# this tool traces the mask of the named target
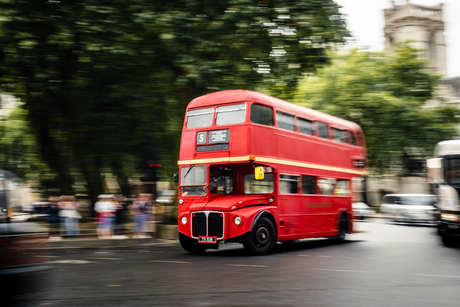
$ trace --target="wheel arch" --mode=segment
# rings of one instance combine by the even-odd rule
[[[263,210],[257,214],[252,223],[251,230],[252,231],[254,231],[255,226],[256,226],[258,221],[261,217],[265,217],[269,219],[273,224],[275,228],[276,233],[277,231],[277,225],[276,220],[271,212],[267,210]]]

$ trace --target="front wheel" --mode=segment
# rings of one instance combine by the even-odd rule
[[[267,218],[261,217],[252,231],[248,232],[245,237],[243,244],[245,248],[252,254],[257,255],[266,254],[270,252],[273,248],[277,240],[276,235],[276,230],[272,222]]]
[[[179,233],[179,240],[183,249],[188,252],[192,254],[199,254],[203,253],[208,249],[209,245],[204,243],[198,243],[198,241],[194,239],[192,239],[185,235],[181,233]]]

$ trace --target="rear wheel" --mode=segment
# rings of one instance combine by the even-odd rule
[[[346,215],[347,214],[341,214],[340,221],[339,219],[338,226],[338,236],[329,238],[340,243],[344,242],[347,234],[349,230],[349,226],[348,219]]]
[[[261,217],[257,222],[253,230],[247,233],[243,244],[246,250],[247,250],[252,254],[258,255],[265,254],[269,253],[273,248],[277,240],[276,236],[276,232],[275,228],[273,224],[269,219],[265,217]]]
[[[458,246],[460,242],[459,241],[458,239],[447,235],[441,235],[441,237],[443,244],[447,247],[454,247]]]
[[[203,253],[209,248],[209,244],[200,243],[199,244],[197,240],[189,238],[189,237],[181,233],[179,233],[179,238],[181,245],[183,249],[190,253],[194,254],[198,254]]]

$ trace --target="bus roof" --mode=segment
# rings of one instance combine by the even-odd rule
[[[356,131],[356,130],[360,131],[361,129],[358,125],[352,122],[330,115],[311,109],[298,105],[261,93],[247,90],[237,89],[239,90],[229,90],[216,92],[196,98],[189,103],[188,109],[192,109],[220,105],[230,103],[248,101],[255,102],[270,106],[277,110],[281,110],[290,114],[305,117],[308,119],[318,120],[326,123],[334,125],[334,124]]]
[[[436,157],[440,157],[448,155],[460,155],[460,139],[454,139],[456,140],[451,140],[439,142],[436,146],[435,149],[435,155]]]

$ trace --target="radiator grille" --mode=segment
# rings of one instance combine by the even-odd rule
[[[208,235],[210,236],[223,237],[223,214],[219,213],[210,213],[208,219]]]
[[[205,212],[201,212],[192,214],[192,237],[205,236],[214,236],[219,238],[223,238],[224,226],[224,218],[223,213],[215,212],[210,212],[207,218]]]
[[[206,236],[207,234],[207,224],[206,217],[205,213],[195,213],[192,220],[193,230],[193,236],[195,237],[202,236]]]

